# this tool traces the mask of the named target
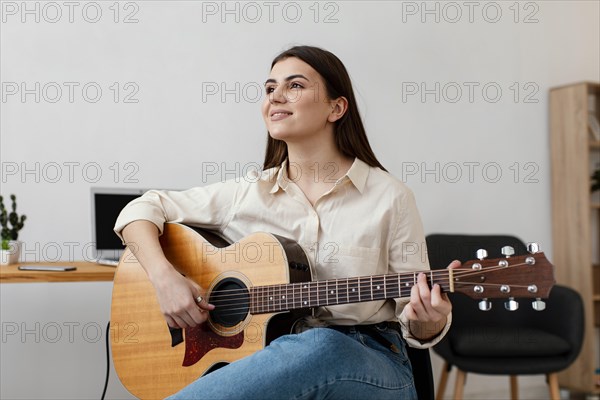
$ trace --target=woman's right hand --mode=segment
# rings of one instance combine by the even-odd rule
[[[208,317],[208,311],[214,310],[214,305],[209,304],[205,298],[205,291],[197,284],[176,271],[172,266],[160,269],[161,272],[156,275],[151,277],[151,281],[156,291],[157,296],[161,311],[170,327],[183,329],[196,326],[206,321]],[[199,296],[203,298],[201,302],[197,303]]]
[[[182,275],[171,266],[160,268],[160,272],[156,275],[151,277],[150,280],[154,286],[160,309],[164,316],[168,325],[172,328],[192,328],[206,321],[208,317],[208,311],[214,310],[215,306],[211,304],[205,299],[206,293],[198,284]],[[198,304],[197,299],[202,295],[202,301]]]
[[[123,236],[128,245],[132,248],[136,257],[146,272],[155,289],[161,310],[169,326],[173,328],[183,328],[194,327],[206,321],[209,311],[214,309],[214,305],[210,305],[204,298],[199,304],[195,301],[200,296],[205,297],[205,292],[199,285],[180,274],[166,258],[163,252],[158,239],[159,232],[158,227],[149,221],[137,220],[126,225],[122,231]]]

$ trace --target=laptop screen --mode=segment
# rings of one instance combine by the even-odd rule
[[[122,209],[131,201],[145,192],[143,189],[126,189],[92,188],[92,239],[95,244],[96,258],[103,258],[113,260],[118,260],[124,250],[124,246],[118,236],[114,233],[113,229],[117,218]]]

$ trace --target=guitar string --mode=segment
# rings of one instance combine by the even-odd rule
[[[328,282],[334,285],[350,285],[370,287],[372,281],[379,281],[387,286],[391,285],[403,284],[414,282],[414,278],[418,274],[408,273],[403,273],[399,274],[395,274],[375,275],[371,277],[356,277],[340,278],[333,280],[298,282],[250,287],[250,291],[256,292],[257,290],[270,291],[280,290],[283,286],[293,287],[307,285],[312,286],[308,290],[322,289],[326,287]],[[249,291],[247,287],[242,289],[229,289],[219,291],[210,295],[210,300],[217,298],[221,300],[228,297],[234,297],[238,295],[248,295]],[[434,277],[434,283],[438,283],[435,278],[439,279],[443,278],[446,274],[442,274],[441,272]],[[424,273],[428,274],[429,270]],[[401,276],[403,275],[411,275],[409,276]],[[322,287],[317,286],[322,284]]]
[[[256,310],[249,308],[242,307],[242,308],[229,309],[225,312],[222,312],[218,315],[225,316],[243,316],[249,314],[260,314],[274,312],[287,311],[297,309],[310,308],[320,306],[327,306],[327,304],[298,305],[298,302],[292,301],[291,305],[287,302],[279,304],[261,305],[263,307],[255,306]],[[356,299],[359,300],[354,302],[355,298],[348,301],[340,301],[333,305],[349,304],[363,302],[385,300],[385,298],[379,298],[364,300]],[[309,300],[316,300],[316,297],[313,297]]]
[[[281,291],[281,287],[286,286],[294,286],[307,284],[312,286],[311,290],[319,289],[318,285],[328,286],[325,282],[330,282],[335,285],[354,284],[356,283],[363,286],[371,286],[371,280],[386,280],[385,285],[396,285],[397,283],[394,278],[398,276],[400,284],[411,284],[420,272],[430,275],[433,273],[433,284],[437,283],[436,278],[439,280],[450,276],[450,272],[446,270],[430,270],[428,271],[418,271],[407,273],[391,274],[375,275],[371,277],[355,277],[341,278],[329,281],[316,281],[298,282],[258,286],[252,286],[249,291],[248,288],[222,290],[214,293],[209,296],[211,300],[218,298],[220,300],[229,297],[234,297],[240,295],[247,296],[250,291],[254,290],[273,291],[277,290]],[[496,265],[480,270],[474,270],[470,268],[457,268],[453,269],[453,273],[454,277],[464,277],[497,271],[498,270],[526,265],[526,263],[519,263],[504,267]],[[344,280],[349,280],[345,284]],[[477,283],[485,285],[487,283]],[[456,284],[461,282],[454,282]]]
[[[242,307],[226,309],[228,312],[219,314],[223,316],[242,315],[249,313],[250,309],[254,308],[255,313],[261,313],[273,311],[284,311],[290,309],[298,309],[319,306],[319,304],[301,305],[306,301],[311,303],[316,300],[318,301],[320,293],[314,293],[314,290],[308,293],[308,298],[297,300],[291,300],[292,306],[289,306],[290,301],[287,299],[273,303],[272,300],[266,299],[264,295],[258,297],[263,299],[263,301],[256,301],[254,305],[251,305],[252,301],[246,302],[248,296],[246,295],[238,299],[243,301],[235,305]],[[493,270],[504,269],[518,266],[524,264],[515,264],[507,267],[498,266],[485,268],[487,269],[483,271],[479,270],[476,271],[470,270],[463,271],[462,276],[467,275],[480,274],[487,271]],[[385,298],[373,298],[372,295],[370,300],[364,300],[360,301],[360,295],[352,295],[352,300],[340,302],[336,300],[336,304],[344,304],[377,300],[385,300]],[[491,287],[496,286],[502,286],[502,284],[489,284],[478,282],[455,282],[455,285],[468,286],[472,286],[479,285]],[[521,288],[527,287],[527,285],[512,285],[512,287]],[[445,289],[449,289],[449,283],[440,285]],[[396,282],[389,282],[386,286],[392,285],[396,287]],[[402,288],[398,286],[398,292],[401,297]],[[346,297],[350,299],[351,294],[347,293]],[[300,284],[307,282],[301,282]],[[367,288],[369,285],[365,285]],[[325,295],[325,298],[329,296]]]
[[[288,311],[298,309],[309,308],[329,305],[327,304],[298,305],[298,301],[291,301],[291,306],[288,301],[282,302],[281,304],[259,305],[254,306],[255,310],[252,310],[252,306],[229,309],[225,312],[218,313],[221,316],[241,316],[249,314],[260,314],[272,312]],[[335,305],[349,304],[363,302],[385,300],[385,298],[378,298],[366,300],[361,300],[357,297],[358,301],[353,301],[354,299],[347,301],[337,301]],[[476,283],[462,283],[463,286],[476,285]],[[308,301],[313,301],[317,299],[317,297],[311,297]],[[501,286],[501,284],[491,284],[487,286]],[[525,287],[527,286],[514,285],[512,287]]]
[[[229,299],[241,299],[258,293],[258,290],[262,290],[261,297],[290,292],[293,296],[295,290],[309,290],[310,292],[326,290],[327,285],[318,286],[316,282],[295,282],[281,284],[262,286],[254,286],[249,288],[221,290],[210,295],[210,300],[225,301]],[[342,278],[335,280],[334,286],[340,285],[340,280],[342,286],[354,285],[354,287],[369,288],[372,286],[372,281],[381,280],[386,282],[381,282],[382,286],[385,285],[386,289],[390,286],[394,287],[398,284],[406,288],[415,284],[414,279],[417,274],[409,273],[403,273],[398,275],[398,281],[388,278],[394,274],[382,275],[376,275],[371,278],[360,277]],[[478,270],[455,268],[453,273],[454,277],[466,277],[496,271],[496,270],[525,265],[526,264],[516,264],[506,267],[499,266],[489,267],[483,270]],[[455,281],[454,285],[473,285],[477,284],[485,286],[501,285],[499,284],[490,284],[483,282],[468,282],[464,283]],[[448,271],[439,271],[434,278],[440,279],[450,275]],[[313,286],[308,288],[298,287],[306,284]],[[292,289],[284,290],[280,290],[284,287],[292,287]],[[433,283],[438,283],[433,278]],[[344,282],[347,278],[348,282]]]
[[[238,316],[250,314],[260,314],[274,312],[287,311],[297,309],[309,308],[321,306],[326,306],[329,304],[318,304],[302,305],[298,304],[298,301],[291,301],[291,306],[289,301],[283,301],[279,304],[269,304],[260,306],[256,305],[254,310],[250,307],[245,307],[229,309],[226,311],[218,314],[222,316]],[[377,298],[365,300],[362,300],[358,297],[354,298],[351,298],[347,301],[337,301],[334,305],[349,304],[363,302],[385,300],[385,298]],[[313,301],[317,299],[315,296],[306,301]],[[496,284],[488,286],[501,286],[501,284]],[[513,287],[527,287],[523,286],[513,285]],[[469,286],[469,284],[464,284],[464,286]],[[476,284],[470,284],[474,286]]]

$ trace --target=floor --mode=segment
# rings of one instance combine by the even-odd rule
[[[510,399],[510,391],[509,376],[490,376],[475,374],[468,374],[464,390],[464,400],[499,400]],[[519,400],[545,400],[549,399],[549,394],[545,376],[543,375],[535,375],[531,376],[518,377],[519,393]],[[568,391],[561,390],[561,398],[567,400],[600,400],[600,396],[586,396],[582,394],[569,393]],[[443,361],[433,352],[431,352],[433,371],[436,388],[439,379],[441,370],[443,366]],[[444,399],[452,399],[452,395],[454,390],[455,373],[451,372],[449,377]]]

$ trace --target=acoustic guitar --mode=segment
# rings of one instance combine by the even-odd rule
[[[277,337],[291,331],[293,323],[316,307],[408,297],[420,271],[317,281],[312,281],[308,260],[302,248],[295,241],[267,233],[255,233],[234,244],[229,244],[211,232],[197,231],[184,225],[167,223],[159,242],[167,258],[179,272],[207,290],[206,299],[217,307],[209,313],[208,321],[196,327],[183,330],[170,328],[161,313],[154,289],[130,248],[125,250],[115,273],[111,312],[111,345],[115,368],[124,386],[134,395],[143,399],[167,397],[214,369],[260,350]],[[517,307],[514,298],[534,298],[534,308],[543,309],[543,298],[547,298],[554,283],[553,267],[541,252],[512,257],[509,250],[505,259],[480,259],[464,263],[461,268],[427,271],[429,285],[440,284],[444,291],[463,293],[479,301],[481,310],[489,308],[488,298],[507,298],[509,310]]]

